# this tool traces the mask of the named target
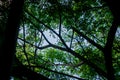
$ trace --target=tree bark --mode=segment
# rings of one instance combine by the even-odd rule
[[[120,13],[119,6],[120,8],[119,1],[120,0],[104,0],[107,4],[112,13],[113,17],[113,22],[109,32],[108,35],[107,41],[105,46],[104,51],[105,62],[107,73],[107,79],[110,80],[115,80],[114,71],[112,61],[112,51],[113,43],[115,36],[115,35],[117,28],[120,23],[119,20],[120,22]]]
[[[112,51],[113,43],[115,36],[116,31],[118,26],[117,22],[114,20],[110,29],[110,31],[109,31],[107,40],[104,50],[105,64],[107,72],[107,76],[108,80],[115,80],[114,71],[112,61]]]
[[[116,23],[119,24],[120,24],[119,20],[120,22],[120,8],[119,10],[120,7],[119,0],[104,0],[107,4],[113,15],[114,19],[115,21],[116,19]]]
[[[0,80],[9,80],[10,78],[11,67],[12,65],[13,59],[15,52],[17,39],[18,31],[19,27],[20,19],[22,12],[24,1],[25,0],[12,0],[12,2],[10,6],[10,11],[9,11],[7,23],[5,29],[3,36],[4,36],[3,39],[4,39],[1,46],[0,47],[0,53],[1,51],[0,56],[0,65],[1,63],[0,68]]]

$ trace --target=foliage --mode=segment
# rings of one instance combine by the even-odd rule
[[[27,0],[25,1],[23,18],[22,17],[21,21],[16,49],[16,57],[20,60],[22,64],[28,68],[49,78],[55,80],[71,80],[75,79],[102,80],[107,79],[107,77],[103,73],[107,74],[106,64],[105,57],[103,49],[105,48],[107,42],[108,36],[109,31],[113,21],[113,17],[106,3],[100,0],[85,0],[87,1],[81,0],[35,0],[34,2],[31,0]],[[119,51],[120,45],[119,46],[120,40],[120,28],[118,28],[116,33],[114,42],[112,48],[112,54],[113,62],[112,64],[115,71],[115,76],[116,80],[119,80],[120,72],[120,49]]]

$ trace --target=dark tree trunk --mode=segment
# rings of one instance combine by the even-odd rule
[[[21,13],[22,15],[22,10],[24,2],[24,0],[12,0],[11,7],[10,5],[10,10],[8,16],[8,18],[4,33],[3,36],[4,36],[3,40],[4,39],[2,43],[2,45],[0,45],[0,53],[1,51],[0,56],[0,80],[9,80],[10,76],[11,68],[13,60],[13,57],[15,53],[17,37],[18,31],[20,21]]]
[[[115,20],[114,20],[111,27],[109,32],[108,35],[107,41],[105,46],[104,51],[105,62],[107,73],[107,79],[110,80],[115,80],[114,71],[112,63],[112,51],[113,43],[115,36],[115,35],[118,25]]]
[[[31,70],[22,65],[16,58],[15,56],[14,58],[16,50],[16,45],[18,33],[20,21],[21,16],[22,18],[22,13],[24,2],[24,0],[13,0],[11,4],[9,13],[8,17],[8,21],[7,22],[5,31],[3,35],[4,36],[4,40],[3,41],[1,46],[0,44],[0,53],[1,51],[0,56],[0,80],[10,80],[10,76],[15,76],[20,78],[21,80],[24,76],[24,78],[27,78],[27,80],[49,80],[48,78]],[[18,66],[15,66],[13,64],[13,62],[16,63],[14,64]]]
[[[107,79],[110,80],[115,80],[114,71],[113,67],[112,64],[113,66],[112,61],[112,51],[113,43],[115,36],[116,31],[119,24],[120,24],[119,20],[120,22],[120,11],[119,6],[120,8],[119,0],[103,0],[108,4],[110,11],[111,9],[111,11],[113,15],[113,22],[109,32],[108,35],[107,41],[104,50],[105,48],[104,52],[105,62],[107,73]]]
[[[104,0],[107,4],[109,7],[109,8],[111,11],[113,15],[114,19],[118,25],[119,24],[120,24],[119,20],[120,22],[120,8],[119,10],[120,7],[119,0]]]

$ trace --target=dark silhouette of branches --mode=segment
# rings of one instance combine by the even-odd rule
[[[27,61],[30,67],[30,64],[28,56],[26,50],[26,45],[25,40],[26,34],[25,36],[26,31],[25,33],[25,27],[23,22],[23,37],[24,41],[23,46],[23,51],[26,57]]]
[[[38,45],[33,45],[33,44],[25,40],[25,42],[24,39],[18,37],[18,39],[23,41],[24,42],[30,45],[32,46],[30,47],[36,47],[36,48],[41,50],[44,49],[51,47],[50,45],[46,45],[41,47],[36,46]]]
[[[61,75],[66,76],[80,80],[86,80],[75,76],[74,76],[60,72],[55,71],[44,67],[42,66],[31,66],[29,67],[40,68],[46,70],[50,72],[54,72],[53,73]]]
[[[106,77],[106,73],[95,64],[83,57],[84,56],[79,55],[79,53],[77,53],[69,48],[68,47],[66,48],[61,47],[53,44],[51,43],[50,42],[49,46],[54,48],[57,49],[68,52],[75,56],[77,58],[83,61],[88,65],[95,69],[96,72],[98,72],[98,74],[103,75],[105,77]],[[30,20],[29,20],[34,27],[37,28],[37,26]],[[42,34],[44,38],[46,37]],[[38,30],[38,31],[42,32],[39,30]],[[58,37],[60,37],[59,35]],[[46,39],[47,41],[47,38]]]
[[[13,64],[12,75],[13,76],[15,76],[19,78],[26,78],[28,80],[50,80],[50,79],[44,76],[39,73],[39,74],[35,72],[30,69],[29,69],[25,66],[15,57],[14,59],[15,63],[15,67]],[[30,67],[30,66],[29,65],[29,67]]]
[[[70,44],[70,48],[72,48],[72,44],[74,36],[74,30],[72,30],[72,32]]]
[[[62,42],[67,49],[68,47],[61,35],[60,35],[54,30],[45,24],[34,16],[30,13],[27,11],[26,11],[30,16],[34,18],[37,22],[43,25],[50,30],[59,37],[59,38]],[[41,35],[42,33],[44,37],[49,44],[51,44],[46,38],[42,31],[41,30],[37,28],[37,25],[36,27],[41,33]],[[29,23],[30,21],[33,25],[33,22],[32,21],[25,17],[28,21],[29,20]]]
[[[39,46],[42,40],[40,41],[38,45],[36,43],[35,45],[31,43],[25,39],[25,25],[23,28],[23,39],[17,37],[18,33],[19,25],[22,12],[22,8],[24,3],[24,0],[13,0],[11,5],[10,12],[8,18],[7,24],[5,30],[3,34],[4,38],[3,39],[2,46],[0,47],[1,53],[0,57],[0,61],[2,65],[0,67],[0,80],[9,80],[10,72],[11,74],[11,69],[13,61],[16,45],[17,38],[22,41],[23,41],[23,52],[24,52],[27,59],[28,65],[30,67],[39,67],[45,70],[62,75],[63,75],[75,78],[81,80],[85,80],[71,75],[66,74],[51,70],[47,68],[40,66],[31,66],[27,55],[26,48],[26,44],[28,44],[35,47],[35,51],[34,58],[34,60],[37,52],[37,49],[41,49],[39,50],[45,49],[51,47],[55,49],[59,49],[60,50],[65,51],[71,54],[83,62],[91,67],[95,71],[100,75],[105,77],[109,80],[115,80],[114,70],[112,64],[113,66],[112,53],[113,43],[115,36],[116,31],[119,24],[120,18],[120,12],[119,8],[120,6],[118,1],[108,0],[102,0],[105,1],[107,3],[113,15],[113,22],[108,33],[107,40],[107,41],[104,47],[97,43],[93,40],[78,30],[76,27],[72,26],[71,27],[73,33],[72,34],[70,37],[70,45],[68,46],[65,40],[61,34],[62,32],[62,17],[63,17],[61,13],[63,11],[60,8],[55,11],[58,11],[59,13],[59,26],[58,27],[59,31],[58,33],[52,28],[41,21],[28,11],[26,9],[25,11],[27,14],[29,16],[42,25],[47,29],[48,29],[54,33],[59,39],[62,43],[63,46],[59,46],[52,43],[49,40],[44,33],[44,31],[40,30],[38,26],[31,20],[27,17],[24,16],[25,20],[26,20],[32,24],[37,31],[41,33],[41,38],[43,37],[48,44],[49,45],[47,45],[40,47]],[[105,60],[106,72],[102,69],[95,63],[92,62],[92,60],[90,60],[81,55],[73,50],[72,49],[72,45],[74,37],[74,33],[77,33],[78,35],[86,40],[102,52],[103,52]],[[25,66],[15,57],[15,63],[18,65],[16,66],[13,65],[12,71],[12,75],[15,76],[16,76],[22,79],[24,77],[29,80],[49,80],[48,78],[31,70]],[[67,10],[71,13],[73,10],[73,13],[80,12],[85,12],[92,9],[96,9],[101,8],[106,6],[106,4],[103,4],[105,5],[94,7],[86,7],[82,9],[76,10],[71,9],[71,7],[65,7],[66,9],[64,10],[68,11]],[[57,8],[63,5],[57,1],[54,1],[50,0],[46,3],[51,3],[49,4],[56,6],[54,5],[58,4]],[[82,49],[84,53],[85,51],[81,44],[80,45]],[[83,64],[77,64],[79,65],[75,65],[75,66],[79,66]],[[35,39],[37,37],[36,33],[35,35]],[[63,65],[61,64],[55,64],[58,65]],[[78,39],[77,42],[79,43]],[[57,7],[53,8],[56,9],[56,8]],[[59,11],[57,10],[60,10],[60,12]],[[65,6],[64,4],[63,6]],[[18,43],[19,45],[19,42]]]
[[[105,44],[104,50],[105,64],[106,62],[105,66],[106,64],[107,74],[107,79],[110,80],[115,80],[114,71],[112,64],[112,51],[113,43],[115,36],[116,31],[119,24],[120,24],[119,20],[120,22],[120,13],[119,6],[120,8],[119,1],[117,0],[116,1],[110,0],[103,0],[106,2],[110,9],[113,15],[113,21],[112,26],[111,26],[109,31],[108,34],[106,45]]]
[[[115,80],[114,71],[112,64],[112,51],[113,43],[115,36],[115,35],[118,25],[115,20],[114,20],[108,34],[106,45],[105,44],[104,51],[105,63],[107,71],[107,74],[108,80],[113,79],[111,80]]]
[[[104,51],[104,48],[100,45],[96,43],[91,39],[89,38],[81,32],[74,27],[71,28],[79,35],[84,38],[93,45],[99,49],[99,50]]]

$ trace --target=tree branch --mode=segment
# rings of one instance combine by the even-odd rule
[[[118,22],[117,24],[116,20],[114,20],[111,27],[109,32],[108,35],[106,44],[104,48],[104,51],[105,63],[107,71],[107,76],[108,80],[115,80],[114,71],[112,64],[112,51],[113,43],[115,36],[116,30],[117,32]]]
[[[70,47],[71,49],[72,45],[74,35],[74,31],[73,29],[72,34],[70,43]]]
[[[53,44],[51,44],[45,47],[45,48],[49,47],[53,47],[53,48],[57,49],[68,52],[69,53],[70,53],[77,58],[81,60],[85,63],[91,67],[95,69],[96,72],[98,72],[98,74],[103,75],[105,77],[106,77],[106,73],[96,65],[83,57],[84,56],[80,56],[79,53],[77,53],[73,51],[70,49],[69,50],[65,48],[63,48]],[[41,49],[41,47],[36,46],[36,48]],[[35,46],[34,44],[33,46]]]
[[[26,35],[25,29],[24,22],[23,25],[23,37],[24,41],[23,46],[23,51],[25,55],[29,66],[30,66],[29,58],[28,57],[26,50],[25,37],[26,36],[25,33]]]
[[[120,8],[119,1],[120,0],[114,0],[116,1],[112,0],[102,0],[106,2],[113,15],[114,19],[114,20],[117,22],[115,23],[120,25],[120,21],[119,23],[120,19],[120,13],[119,6]]]
[[[36,57],[38,48],[35,47],[34,59],[34,63],[36,63]],[[42,36],[41,34],[40,40],[38,44],[39,45],[37,45],[37,41],[35,44],[35,46],[36,46],[40,46],[40,45],[42,41]],[[35,30],[35,40],[37,36],[36,32],[36,28]]]
[[[72,27],[73,30],[79,35],[84,38],[93,45],[103,52],[104,50],[104,48],[100,45],[96,43],[91,39],[89,38],[81,32],[76,29],[77,28]]]
[[[60,12],[59,13],[60,20],[59,25],[59,35],[61,35],[61,24],[62,20]]]
[[[30,66],[32,67],[36,67],[41,68],[48,71],[58,74],[66,76],[80,80],[86,80],[75,76],[74,76],[67,74],[59,72],[46,68],[42,66]]]
[[[72,50],[67,46],[65,42],[62,38],[62,37],[58,35],[60,34],[58,34],[52,29],[48,26],[44,24],[44,23],[40,21],[35,17],[31,14],[30,15],[40,23],[42,24],[49,29],[55,33],[60,39],[66,48],[64,48],[57,46],[53,44],[50,44],[51,47],[65,51],[70,53],[74,56],[81,60],[94,69],[95,69],[96,72],[101,75],[105,77],[106,77],[106,73],[100,68],[95,64],[83,57],[84,56],[79,55],[79,53],[77,53]],[[103,51],[103,47],[96,43],[92,40],[80,32],[75,28],[73,26],[73,30],[78,33],[78,34],[84,38],[92,44],[102,51]],[[33,26],[38,27],[36,25]]]
[[[14,62],[15,60],[15,65],[17,66],[13,66],[12,73],[13,76],[20,77],[20,78],[23,77],[27,78],[27,80],[50,80],[50,79],[44,76],[39,73],[39,74],[35,72],[30,69],[29,69],[23,65],[22,65],[20,61],[15,57]],[[21,76],[21,74],[22,74],[22,75]]]
[[[81,60],[92,68],[99,74],[105,77],[107,77],[107,76],[106,72],[105,72],[95,64],[83,57],[84,56],[79,55],[79,53],[77,53],[69,48],[69,49],[64,48],[57,46],[53,44],[51,44],[52,47],[56,49],[60,49],[59,50],[65,51],[72,54],[72,55]]]
[[[30,15],[40,23],[49,29],[55,34],[57,35],[62,42],[65,47],[68,48],[68,47],[61,35],[60,35],[51,28],[43,23],[44,22],[39,21],[38,19],[28,12],[29,16]],[[48,43],[51,44],[48,40],[40,29],[38,29],[38,28],[32,21],[25,17],[26,19],[30,21],[32,25],[35,25],[33,26],[39,30],[37,31],[40,31],[43,36]]]
[[[33,43],[27,42],[29,41],[24,41],[24,39],[18,37],[19,40],[21,40],[26,43],[32,46],[36,47],[36,48],[41,50],[52,46],[48,45],[47,45],[40,47],[37,46],[32,44]]]
[[[47,43],[51,44],[51,42],[47,39],[42,30],[39,29],[32,21],[25,17],[25,19],[26,19],[38,30],[42,35],[47,42]],[[46,25],[44,24],[44,26],[48,26]],[[54,30],[54,32],[55,32],[55,31]],[[56,32],[56,34],[57,34],[57,33]]]

